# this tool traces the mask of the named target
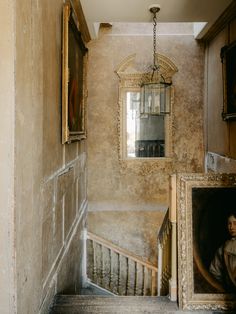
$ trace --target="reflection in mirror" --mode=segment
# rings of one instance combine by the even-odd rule
[[[127,157],[135,158],[136,157],[140,158],[145,157],[147,158],[152,157],[165,157],[165,116],[161,115],[157,115],[147,114],[140,113],[140,92],[128,91],[126,94],[126,117],[127,147]]]

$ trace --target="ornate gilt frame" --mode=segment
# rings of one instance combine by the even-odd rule
[[[193,237],[193,225],[192,202],[192,194],[193,188],[235,188],[236,182],[236,174],[179,174],[177,177],[177,216],[178,238],[177,242],[178,252],[178,296],[180,308],[191,310],[222,310],[235,309],[236,307],[235,294],[225,293],[219,290],[217,293],[196,293],[194,290],[194,271],[193,262],[194,258]],[[204,277],[211,283],[210,274],[209,274],[208,278]]]
[[[126,58],[120,63],[115,71],[119,78],[119,90],[118,113],[118,129],[119,139],[118,144],[119,160],[123,168],[132,170],[140,175],[150,173],[163,166],[163,162],[171,162],[172,150],[172,115],[167,115],[165,121],[166,147],[166,152],[165,157],[149,158],[128,158],[126,152],[126,113],[124,108],[126,93],[128,91],[136,91],[140,89],[140,85],[144,77],[144,71],[140,70],[135,62],[136,54],[132,54]],[[172,77],[178,70],[172,61],[168,58],[160,54],[156,54],[160,67],[160,71],[166,82],[172,82]],[[171,107],[173,106],[174,96],[174,90],[171,86]]]
[[[80,31],[79,24],[75,11],[70,1],[67,1],[63,6],[63,22],[62,45],[62,144],[69,143],[83,139],[86,137],[86,122],[85,117],[87,93],[86,79],[87,73],[87,49],[83,40],[82,35]],[[69,98],[70,100],[69,90],[72,90],[71,83],[72,85],[72,70],[75,74],[79,71],[78,67],[82,66],[82,78],[77,79],[75,90],[82,89],[82,95],[79,99],[75,91],[73,105],[73,109],[75,106],[75,113],[79,112],[81,114],[74,114],[74,117],[78,125],[74,131],[70,126],[69,118],[71,120],[69,109]],[[78,50],[82,57],[81,65],[73,62],[73,59],[70,61],[70,50],[73,49]],[[76,46],[73,46],[69,39],[70,39],[69,33],[70,29],[73,32],[76,44]],[[70,62],[74,64],[71,67],[74,69],[69,69]]]

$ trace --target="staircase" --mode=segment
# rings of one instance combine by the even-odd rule
[[[182,314],[188,314],[192,313],[199,314],[215,314],[226,313],[219,311],[186,311],[178,310],[177,303],[169,301],[168,297],[127,297],[121,296],[117,297],[103,296],[82,296],[76,295],[72,296],[68,295],[58,295],[55,299],[55,301],[51,310],[50,314],[129,314],[175,314],[173,313]],[[234,312],[226,312],[229,314]]]
[[[165,296],[169,294],[172,301],[176,301],[176,254],[170,256],[174,251],[171,245],[176,246],[176,236],[173,240],[172,238],[176,229],[169,219],[170,213],[168,209],[158,235],[158,268],[147,260],[113,244],[109,241],[102,238],[90,232],[87,233],[87,274],[89,281],[107,290],[116,295],[125,296]],[[170,279],[172,279],[172,286],[170,286]]]
[[[87,272],[89,280],[99,286],[117,295],[130,296],[157,296],[157,267],[142,258],[131,253],[96,235],[89,232],[87,235]]]
[[[49,313],[53,314],[136,314],[188,314],[192,313],[199,314],[220,314],[222,313],[235,314],[235,311],[204,311],[198,310],[193,311],[187,310],[183,311],[178,309],[177,302],[173,302],[166,296],[157,296],[157,290],[159,291],[158,295],[162,293],[169,294],[172,300],[171,290],[168,290],[169,284],[169,279],[175,277],[175,265],[170,268],[171,260],[170,251],[174,249],[171,247],[171,237],[174,229],[168,220],[168,212],[162,226],[158,239],[158,273],[156,267],[152,265],[148,262],[130,253],[95,235],[88,233],[87,244],[87,258],[89,262],[87,270],[89,280],[86,286],[81,291],[81,295],[56,295],[53,304]]]

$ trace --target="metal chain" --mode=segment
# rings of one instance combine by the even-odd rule
[[[154,71],[158,69],[158,66],[156,64],[156,30],[157,22],[156,13],[154,13],[153,20],[153,69]]]

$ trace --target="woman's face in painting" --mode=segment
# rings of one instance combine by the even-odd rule
[[[228,230],[231,237],[236,237],[236,217],[235,217],[232,215],[228,217]]]

